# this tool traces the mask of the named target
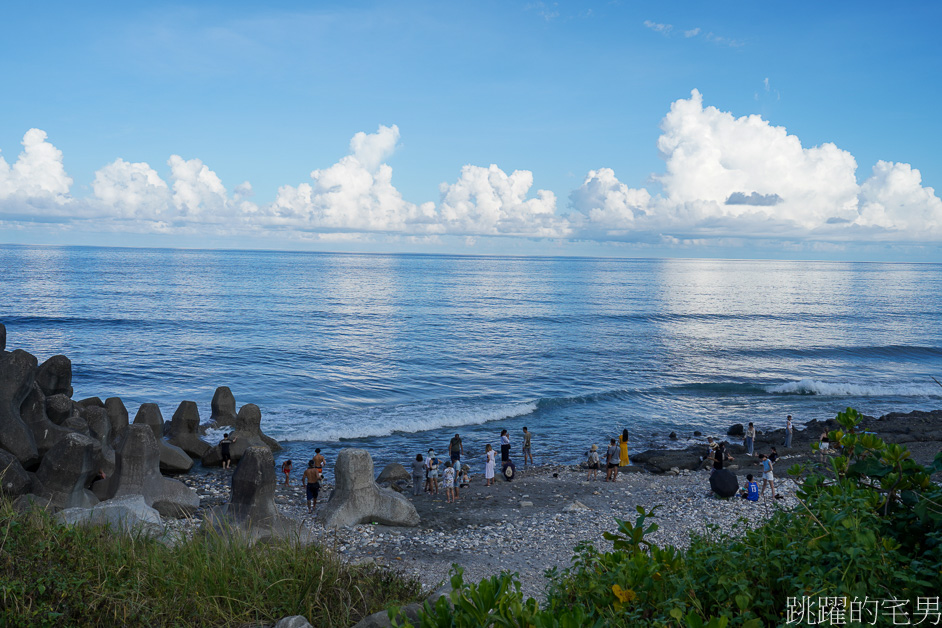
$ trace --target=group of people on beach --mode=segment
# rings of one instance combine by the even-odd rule
[[[313,515],[319,493],[326,458],[322,454],[320,448],[316,448],[314,456],[308,461],[308,465],[302,475],[302,481],[306,489],[306,496],[308,513]],[[285,487],[290,486],[290,478],[293,464],[291,459],[283,461],[281,470],[285,477]]]
[[[769,454],[763,453],[758,455],[759,460],[762,467],[762,487],[760,491],[752,473],[746,475],[747,483],[746,489],[740,492],[741,497],[750,501],[758,501],[768,486],[774,499],[783,497],[776,494],[774,482],[774,464],[779,458],[776,446],[771,446]],[[711,475],[724,467],[724,463],[735,459],[727,451],[728,442],[718,442],[710,435],[707,439],[709,451],[708,455],[704,457],[700,468],[708,464],[712,465]],[[749,422],[743,436],[743,443],[745,447],[747,456],[755,457],[755,440],[757,432],[753,422]],[[792,417],[788,414],[786,422],[784,447],[790,448],[793,434]],[[825,433],[822,438],[827,438]]]
[[[445,490],[446,502],[452,503],[459,499],[460,489],[469,486],[471,482],[470,464],[461,461],[465,452],[460,434],[456,434],[449,442],[447,450],[450,459],[441,462],[434,449],[429,449],[426,456],[418,453],[412,464],[413,495],[419,495],[424,476],[424,492],[437,496],[439,489]],[[504,428],[500,435],[500,451],[502,472],[506,477],[510,468],[508,479],[512,475],[516,465],[510,460],[511,443],[509,432]],[[496,452],[489,442],[484,447],[484,469],[485,487],[493,484],[496,472]],[[524,465],[534,463],[532,455],[532,434],[527,427],[523,427],[522,453]]]

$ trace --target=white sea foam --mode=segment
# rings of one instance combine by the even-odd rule
[[[331,442],[347,439],[388,436],[396,432],[414,433],[448,427],[457,427],[482,424],[486,422],[522,416],[532,413],[538,408],[535,402],[493,406],[457,403],[444,405],[420,404],[411,404],[389,408],[373,410],[350,415],[323,414],[314,416],[305,421],[306,425],[298,427],[296,422],[284,421],[285,431],[273,435],[280,440],[293,440]]]
[[[914,383],[885,385],[881,384],[860,384],[845,382],[828,382],[810,379],[806,379],[773,386],[766,387],[767,392],[774,394],[797,395],[813,395],[843,397],[942,397],[942,388],[935,384],[918,384]]]

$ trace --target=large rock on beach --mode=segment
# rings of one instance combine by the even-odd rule
[[[142,495],[148,505],[154,508],[163,516],[180,517],[192,515],[199,506],[199,498],[195,492],[181,482],[161,475],[160,468],[160,452],[157,439],[149,426],[142,424],[131,424],[116,454],[115,472],[105,480],[96,483],[94,487],[97,495],[104,499],[110,499],[127,495]]]
[[[193,460],[184,450],[163,440],[164,420],[157,404],[153,403],[146,403],[141,405],[132,424],[147,426],[152,432],[158,444],[159,450],[160,470],[165,473],[176,474],[189,472],[193,465]]]
[[[25,469],[35,469],[41,459],[31,430],[21,418],[20,407],[32,389],[34,377],[37,369],[37,359],[26,351],[17,350],[0,356],[0,448],[13,454]]]
[[[744,436],[745,432],[744,431],[744,426],[740,423],[730,426],[727,432],[727,436]]]
[[[234,426],[236,418],[236,402],[234,396],[229,387],[223,386],[217,388],[211,402],[211,413],[210,422],[217,428]]]
[[[246,449],[232,477],[230,502],[222,508],[213,510],[207,517],[207,524],[222,532],[237,533],[253,542],[264,541],[274,538],[287,538],[307,542],[311,534],[299,523],[281,514],[275,504],[275,487],[276,483],[273,454],[266,446],[256,446]]]
[[[91,437],[76,433],[70,433],[44,456],[36,475],[42,486],[40,495],[49,498],[58,508],[83,507],[91,507],[99,501],[93,493],[87,489],[102,470],[102,455],[101,444]]]
[[[72,367],[70,359],[63,355],[55,355],[44,362],[38,369],[35,378],[36,383],[40,386],[44,395],[49,396],[60,394],[71,397],[73,393],[72,380]]]
[[[398,463],[391,463],[385,467],[376,480],[377,484],[392,483],[399,481],[403,481],[407,482],[411,481],[411,474],[404,466]]]
[[[169,443],[180,448],[193,458],[200,459],[213,447],[199,437],[200,419],[197,404],[192,401],[182,401],[174,413],[167,429]]]
[[[372,522],[395,526],[416,526],[420,521],[417,511],[409,500],[393,491],[382,488],[375,483],[373,461],[368,451],[362,449],[346,448],[339,452],[335,466],[335,488],[328,502],[321,511],[325,527],[333,528],[351,526],[361,523]]]
[[[48,401],[44,396],[38,384],[34,383],[29,393],[20,408],[20,414],[23,421],[31,430],[39,456],[43,456],[70,433],[69,429],[61,426],[50,420],[47,413]],[[57,395],[53,398],[67,400],[71,407],[71,401],[63,395]]]
[[[56,513],[55,518],[61,523],[68,525],[102,526],[107,525],[113,530],[129,533],[157,534],[161,529],[161,519],[157,510],[149,506],[142,495],[127,495],[97,504],[91,508],[69,508]]]
[[[251,447],[266,447],[274,452],[282,449],[278,442],[262,433],[260,428],[261,412],[256,404],[246,404],[240,410],[235,420],[234,430],[230,433],[230,437],[235,439],[230,448],[230,454],[233,462],[240,460],[245,451]],[[218,444],[210,449],[202,458],[202,466],[219,466],[221,462],[221,450]]]
[[[649,450],[631,455],[631,460],[634,465],[642,465],[653,472],[660,473],[667,472],[674,468],[692,470],[698,469],[702,462],[697,450],[688,448],[681,450]]]
[[[10,453],[4,450],[0,450],[0,493],[10,497],[15,497],[29,493],[32,482],[29,475],[16,458]]]

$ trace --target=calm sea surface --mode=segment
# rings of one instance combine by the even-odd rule
[[[672,429],[684,440],[696,430],[723,434],[730,423],[754,421],[759,428],[783,427],[786,413],[799,421],[830,417],[849,405],[869,414],[942,407],[942,351],[942,265],[810,262],[470,257],[0,246],[0,321],[8,327],[8,349],[24,348],[43,360],[59,352],[72,358],[75,398],[121,396],[133,415],[142,402],[158,402],[167,421],[181,400],[196,400],[205,421],[215,387],[229,385],[239,405],[255,402],[262,410],[264,431],[287,443],[286,455],[306,460],[316,446],[330,455],[346,445],[370,448],[378,464],[434,448],[443,452],[450,436],[459,431],[476,456],[506,428],[516,438],[525,424],[533,432],[536,461],[576,461],[587,448],[628,427],[634,451],[661,443]]]

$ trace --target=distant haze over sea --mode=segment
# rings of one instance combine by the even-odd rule
[[[504,427],[518,440],[524,424],[533,432],[536,462],[579,460],[587,448],[629,428],[632,451],[663,443],[672,430],[684,439],[695,430],[722,435],[731,423],[754,421],[760,430],[782,427],[788,413],[798,422],[828,418],[849,405],[867,414],[942,408],[942,352],[942,264],[487,257],[0,246],[0,320],[8,329],[7,349],[23,348],[43,360],[60,352],[73,360],[75,398],[121,396],[133,415],[140,403],[157,401],[167,421],[181,400],[197,401],[205,422],[215,387],[229,385],[238,402],[260,405],[265,433],[288,442],[288,455],[304,460],[318,446],[330,454],[345,446],[367,446],[380,462],[410,458],[432,446],[441,452],[456,431],[476,458]]]

